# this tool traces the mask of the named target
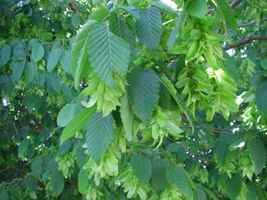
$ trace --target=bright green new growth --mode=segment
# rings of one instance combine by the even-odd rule
[[[267,124],[267,103],[266,14],[267,2],[258,0],[154,0],[144,1],[140,0],[44,1],[28,0],[24,1],[12,0],[2,0],[0,8],[0,97],[0,200],[52,199],[115,200],[121,199],[150,200],[217,200],[221,199],[240,200],[267,200],[266,136]]]

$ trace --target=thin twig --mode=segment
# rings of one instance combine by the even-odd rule
[[[267,77],[267,75],[263,74],[256,74],[252,75],[239,75],[239,77]]]
[[[256,21],[254,21],[244,24],[242,24],[238,25],[239,28],[244,27],[246,27],[256,24]],[[262,18],[264,19],[260,19],[260,22],[264,22],[267,21],[267,18]]]
[[[163,23],[162,26],[163,26],[170,23],[174,21],[174,19],[170,19],[172,20],[169,20]]]
[[[214,163],[214,162],[213,160],[209,160],[201,156],[202,155],[195,154],[183,145],[181,143],[177,143],[177,141],[176,141],[170,137],[167,137],[168,140],[176,144],[178,144],[182,146],[182,148],[184,148],[187,153],[188,151],[188,153],[192,158],[196,158],[200,160],[205,163]]]
[[[232,9],[239,5],[243,0],[236,0],[230,4],[230,6]],[[216,9],[210,9],[207,14],[208,15],[216,12]]]
[[[265,36],[251,36],[247,39],[234,44],[229,45],[225,47],[224,46],[224,50],[228,50],[233,48],[237,48],[244,45],[249,43],[255,40],[267,40],[267,37]]]
[[[212,131],[217,133],[229,135],[233,135],[235,133],[231,132],[225,130],[212,127],[209,127],[201,125],[202,126],[193,126],[197,129],[204,129]],[[180,126],[180,128],[191,128],[191,126]]]

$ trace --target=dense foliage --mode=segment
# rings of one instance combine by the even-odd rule
[[[267,2],[262,0],[71,0],[0,0],[0,90],[1,94],[0,121],[0,200],[13,199],[80,199],[93,200],[100,199],[197,200],[214,199],[263,200],[267,199],[267,170],[266,166],[267,126],[267,80],[266,15]]]

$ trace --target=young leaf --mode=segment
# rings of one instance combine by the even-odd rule
[[[88,127],[87,125],[86,141],[89,153],[96,161],[99,161],[102,155],[107,149],[112,137],[113,129],[112,119],[112,115],[108,115],[107,117],[102,117],[102,113],[101,112],[99,113],[94,113],[89,120]]]
[[[231,28],[235,30],[237,29],[237,25],[235,17],[232,9],[226,0],[216,0],[217,6],[217,7],[219,11],[222,15],[226,22]]]
[[[107,26],[102,24],[94,24],[89,32],[90,36],[88,42],[89,42],[88,46],[89,50],[89,59],[92,67],[102,81],[103,80],[107,85],[114,86],[115,83],[112,76],[112,71],[117,71],[123,74],[127,70],[130,58],[130,45],[124,40],[123,40],[109,31]]]
[[[133,137],[133,128],[134,124],[133,119],[134,119],[133,112],[130,105],[127,92],[121,98],[121,104],[120,111],[121,117],[123,124],[124,129],[126,134],[126,137],[128,141],[132,141]]]
[[[49,55],[47,63],[47,71],[51,73],[55,68],[57,64],[60,59],[62,51],[62,49],[60,48],[54,48],[56,49],[52,49]]]
[[[231,179],[230,178],[227,182],[227,186],[226,188],[227,194],[230,198],[231,199],[236,199],[236,198],[239,194],[241,190],[242,186],[242,178],[240,174],[234,174]]]
[[[37,62],[43,58],[45,52],[43,47],[37,40],[33,40],[31,43],[31,47],[32,47],[31,51],[32,59],[36,62]]]
[[[61,173],[57,172],[59,171],[55,171],[51,174],[50,179],[51,177],[51,185],[53,193],[57,196],[59,196],[63,190],[65,182],[64,184],[64,178]]]
[[[162,28],[162,21],[160,11],[158,8],[154,7],[149,7],[140,12],[140,16],[137,20],[137,25],[136,30],[137,28],[137,34],[141,42],[148,48],[153,49],[157,47],[160,41]]]
[[[263,143],[260,139],[251,139],[253,140],[249,140],[248,145],[248,151],[249,149],[250,156],[253,162],[254,168],[254,172],[257,174],[259,174],[262,170],[264,167],[266,163],[266,151],[265,147]]]
[[[11,47],[10,49],[9,45],[5,44],[2,48],[1,46],[0,53],[0,68],[6,64],[7,64],[8,60],[9,61],[11,54]]]
[[[78,176],[78,189],[81,194],[86,194],[86,193],[88,189],[89,183],[89,179],[88,174],[86,170],[82,168],[83,169],[80,169]]]
[[[72,120],[76,113],[77,113],[83,108],[80,103],[72,103],[70,104],[66,104],[60,111],[57,118],[57,122],[58,126],[63,127],[65,126]]]
[[[74,40],[71,50],[71,69],[74,79],[74,83],[76,90],[78,87],[81,79],[82,73],[85,67],[89,67],[86,62],[88,59],[88,42],[90,27],[91,29],[92,25],[96,23],[96,21],[90,20],[85,24],[84,24],[80,30],[77,34]],[[87,66],[85,66],[86,64],[87,64]]]
[[[198,17],[200,18],[204,18],[208,11],[208,9],[207,5],[206,0],[191,0],[188,4],[186,9],[188,13],[192,16]]]
[[[86,123],[90,117],[93,113],[94,112],[94,108],[85,108],[78,113],[77,113],[69,123],[64,129],[61,136],[61,144],[66,140],[71,137],[75,135],[77,131],[79,131]]]
[[[162,83],[170,93],[172,97],[173,97],[175,101],[178,105],[179,107],[184,113],[185,114],[188,121],[191,127],[192,131],[193,134],[194,132],[194,127],[193,118],[189,110],[185,107],[185,103],[181,100],[177,94],[177,91],[171,81],[164,75],[160,79]]]
[[[172,168],[168,167],[166,171],[166,177],[169,184],[175,185],[185,196],[189,196],[192,191],[188,178],[188,175],[186,175],[186,171],[181,168],[175,167],[177,168]]]
[[[136,68],[129,74],[128,81],[129,85],[128,89],[131,103],[133,104],[135,114],[144,122],[147,123],[150,119],[153,110],[158,100],[159,94],[159,79],[156,73],[151,69]]]
[[[144,155],[140,154],[141,153],[137,153],[132,156],[130,161],[133,171],[135,175],[138,179],[141,185],[143,185],[143,186],[147,184],[151,177],[152,170],[151,161],[149,158]]]

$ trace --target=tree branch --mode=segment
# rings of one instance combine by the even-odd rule
[[[237,0],[233,1],[230,5],[230,6],[232,9],[239,5],[243,0]],[[216,12],[216,9],[210,9],[207,14],[208,15]]]
[[[256,21],[254,21],[244,24],[242,24],[238,25],[239,28],[244,27],[246,27],[256,24]],[[260,22],[264,22],[267,21],[267,18],[264,18],[260,20]]]
[[[251,36],[247,39],[234,44],[229,45],[225,47],[224,46],[224,50],[228,50],[233,48],[237,48],[241,46],[249,43],[255,40],[267,40],[267,37],[265,36]]]
[[[76,3],[70,2],[68,3],[72,11],[76,12],[77,14],[79,11],[76,5],[74,4]]]
[[[234,8],[240,4],[243,0],[236,0],[234,1],[230,4],[231,9],[232,8]]]

